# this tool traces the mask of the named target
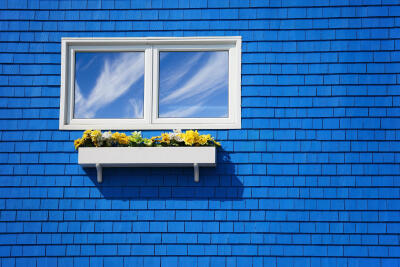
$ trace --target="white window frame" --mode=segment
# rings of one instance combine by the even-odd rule
[[[59,130],[67,130],[101,129],[106,130],[141,130],[151,129],[155,130],[186,129],[241,129],[241,36],[236,37],[184,37],[116,38],[62,38],[61,55],[61,78],[60,111]],[[73,119],[74,101],[75,52],[107,52],[128,51],[143,51],[145,55],[144,94],[144,108],[143,119]],[[229,87],[228,92],[229,102],[229,114],[227,118],[158,118],[159,51],[229,51]]]

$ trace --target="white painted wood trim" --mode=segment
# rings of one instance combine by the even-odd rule
[[[59,129],[63,129],[65,125],[67,125],[66,117],[65,117],[68,111],[64,108],[69,104],[66,101],[67,86],[66,81],[68,78],[67,72],[66,67],[67,69],[68,64],[66,61],[68,57],[67,57],[66,53],[68,53],[66,40],[62,40],[61,45],[61,70],[60,91],[60,104],[59,125]]]
[[[181,44],[193,42],[204,43],[210,43],[212,42],[216,44],[221,43],[241,41],[242,37],[240,36],[214,36],[206,37],[197,36],[195,37],[64,37],[60,40],[73,44],[92,44],[99,45],[103,44],[107,45],[112,44],[126,44],[134,42],[136,44]]]
[[[111,130],[167,130],[176,128],[185,129],[241,129],[241,36],[219,36],[217,37],[155,37],[87,38],[62,38],[61,78],[60,111],[59,130],[83,130],[88,129]],[[156,58],[154,50],[162,48],[170,50],[229,50],[229,118],[209,118],[161,119],[157,118],[156,102],[158,97],[158,74],[154,62]],[[74,84],[73,80],[74,71],[73,56],[76,51],[145,51],[145,66],[144,119],[73,119],[73,90]]]

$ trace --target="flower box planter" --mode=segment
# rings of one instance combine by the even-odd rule
[[[78,164],[84,167],[96,167],[97,171],[97,180],[100,184],[102,181],[102,168],[105,167],[194,167],[194,181],[199,182],[199,167],[203,166],[208,167],[216,166],[216,148],[213,146],[205,146],[203,147],[80,147],[78,151]]]

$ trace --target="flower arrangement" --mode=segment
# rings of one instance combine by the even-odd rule
[[[116,133],[111,133],[111,131],[106,132],[102,132],[98,130],[85,130],[81,138],[76,139],[74,142],[75,149],[82,147],[152,147],[175,146],[221,146],[221,144],[215,140],[210,134],[204,135],[199,134],[198,131],[189,130],[183,133],[179,130],[175,130],[172,132],[166,133],[162,133],[161,136],[157,136],[150,138],[143,138],[140,131],[136,131],[128,136],[124,133],[114,132]]]

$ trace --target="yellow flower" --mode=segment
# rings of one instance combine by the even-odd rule
[[[220,147],[221,145],[222,144],[214,140],[213,141],[215,145]]]
[[[161,142],[160,138],[162,137],[160,136],[154,136],[149,139],[152,141],[152,144],[159,144]]]
[[[184,140],[185,144],[191,146],[197,142],[198,142],[199,135],[197,131],[189,130],[184,134],[181,134],[180,137]]]
[[[99,141],[101,137],[102,134],[101,131],[97,130],[92,130],[90,134],[91,140],[96,147],[100,146],[99,145]]]
[[[112,137],[113,140],[118,141],[120,134],[119,132],[114,132],[116,133],[113,133],[111,137]]]
[[[163,143],[170,144],[170,138],[169,134],[165,133],[162,133],[162,138],[161,142]]]
[[[93,136],[96,136],[101,135],[101,131],[97,130],[92,130],[90,134]]]
[[[78,149],[82,142],[82,139],[78,138],[79,139],[74,140],[74,144],[76,151]]]
[[[85,130],[82,137],[82,140],[89,139],[91,138],[91,132],[93,131],[89,130]]]
[[[200,135],[198,139],[198,143],[201,145],[205,145],[208,141],[208,139],[206,135]]]
[[[118,143],[124,145],[128,144],[129,141],[128,138],[125,133],[121,133],[119,136],[118,141]]]
[[[116,132],[112,134],[112,138],[116,143],[121,144],[123,145],[128,144],[129,140],[125,133],[122,133]]]

